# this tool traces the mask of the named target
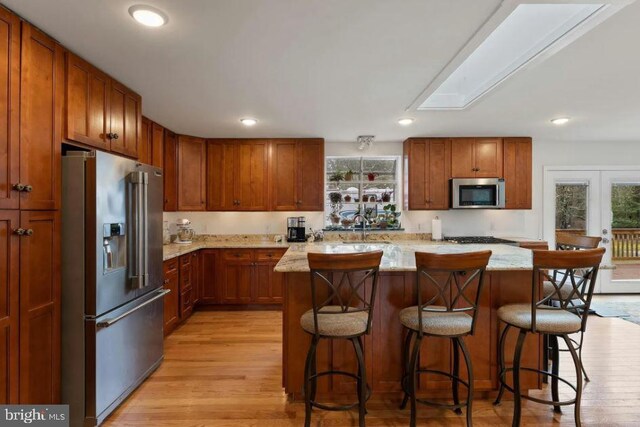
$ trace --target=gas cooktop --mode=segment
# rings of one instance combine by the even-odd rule
[[[458,237],[445,237],[445,240],[451,242],[461,244],[509,244],[514,245],[518,243],[516,242],[491,236],[460,236]]]

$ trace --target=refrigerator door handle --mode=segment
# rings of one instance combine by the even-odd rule
[[[161,289],[156,296],[133,308],[121,314],[116,317],[102,321],[97,323],[97,328],[103,328],[111,326],[117,322],[128,316],[147,305],[148,305],[157,300],[164,297],[164,296],[172,291],[169,289]]]
[[[132,193],[133,197],[132,203],[131,234],[133,236],[132,263],[132,271],[130,276],[133,287],[140,289],[147,285],[148,277],[148,249],[146,240],[148,236],[147,223],[148,208],[147,207],[148,197],[147,193],[148,181],[148,174],[145,172],[138,171],[129,173],[129,180],[133,187]]]

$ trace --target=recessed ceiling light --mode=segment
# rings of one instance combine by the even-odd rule
[[[163,12],[153,7],[145,5],[133,5],[128,10],[130,15],[139,23],[146,26],[151,27],[159,27],[165,25],[168,21],[167,15]]]
[[[246,126],[253,126],[257,124],[257,120],[252,118],[244,118],[240,120],[241,123]]]
[[[403,125],[401,126],[406,126],[411,124],[415,121],[414,120],[413,118],[403,118],[398,120],[398,124]]]
[[[552,123],[556,125],[562,125],[567,123],[570,119],[566,117],[562,117],[560,118],[556,118],[551,120],[551,124]]]

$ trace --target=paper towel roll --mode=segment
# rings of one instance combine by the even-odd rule
[[[442,223],[440,219],[436,216],[432,221],[432,228],[431,232],[432,236],[432,240],[438,241],[442,240]]]

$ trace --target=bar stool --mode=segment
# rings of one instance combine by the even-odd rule
[[[464,336],[473,335],[478,311],[478,302],[484,280],[484,273],[492,251],[455,254],[438,254],[415,252],[417,273],[416,288],[417,305],[403,309],[400,313],[400,321],[407,331],[403,351],[403,368],[402,385],[405,394],[400,408],[405,409],[407,401],[411,401],[411,427],[416,426],[417,410],[417,402],[427,405],[451,409],[458,414],[462,413],[461,408],[466,406],[467,413],[466,417],[467,425],[472,426],[473,376],[473,369],[469,352],[463,340]],[[419,364],[422,339],[427,336],[451,339],[453,348],[453,372],[447,372],[423,368]],[[416,398],[416,387],[418,374],[429,373],[449,377],[452,381],[453,404],[446,404]],[[461,379],[459,371],[459,349],[462,350],[468,374],[467,381]],[[468,390],[466,402],[459,403],[459,384],[464,385]]]
[[[311,273],[311,288],[312,308],[301,316],[300,323],[304,331],[312,335],[311,344],[307,355],[304,372],[305,426],[310,426],[312,407],[335,411],[347,410],[359,406],[359,423],[361,427],[365,425],[366,403],[370,394],[370,389],[366,380],[366,370],[363,353],[362,336],[370,333],[378,278],[379,266],[383,251],[348,254],[334,254],[308,253],[308,260]],[[316,354],[318,342],[322,339],[345,339],[351,341],[358,361],[358,374],[336,370],[317,372]],[[356,379],[358,399],[356,403],[345,405],[330,405],[315,401],[317,382],[317,378],[327,375],[342,375]]]
[[[533,251],[532,302],[524,304],[511,304],[499,308],[497,312],[499,320],[505,323],[505,327],[500,337],[498,353],[500,370],[500,389],[494,404],[499,404],[506,388],[514,394],[514,413],[512,425],[519,426],[521,414],[521,398],[540,403],[553,405],[555,411],[559,412],[561,406],[574,404],[575,424],[580,427],[580,405],[582,389],[582,364],[569,335],[585,330],[588,312],[599,267],[605,248],[599,248],[580,251]],[[564,340],[575,365],[577,382],[575,386],[559,376],[557,363],[554,363],[553,372],[520,366],[524,341],[527,333],[537,333],[546,334],[556,341],[559,336]],[[535,372],[552,377],[552,401],[520,394],[520,370]],[[507,368],[504,361],[505,344],[507,335],[511,327],[518,328],[519,332],[514,353],[513,367]],[[549,281],[556,290],[559,306],[547,306],[550,296],[537,300],[540,279]],[[575,399],[559,401],[558,390],[558,381],[562,381],[576,391]],[[506,385],[506,372],[513,372],[513,386]],[[570,286],[570,291],[565,298],[559,290],[565,286]],[[557,270],[564,271],[558,278],[553,272]]]
[[[568,233],[558,233],[556,237],[556,250],[576,250],[593,249],[597,248],[601,240],[601,237],[596,237],[576,235]],[[550,296],[548,305],[560,305],[560,300],[568,298],[572,290],[570,285],[566,284],[558,290],[548,281],[543,282],[543,290],[545,297]],[[559,364],[559,351],[570,351],[567,349],[559,349],[557,339],[546,335],[542,338],[545,345],[545,350],[543,354],[543,366],[548,367],[549,357],[549,351],[551,351],[551,360]],[[585,331],[580,331],[580,335],[578,340],[570,337],[581,360],[582,360],[582,350]],[[583,364],[582,371],[586,381],[590,381]],[[557,282],[558,275],[565,273],[557,270],[553,272]],[[548,376],[543,376],[543,382],[548,383]],[[561,298],[556,297],[559,291]]]

